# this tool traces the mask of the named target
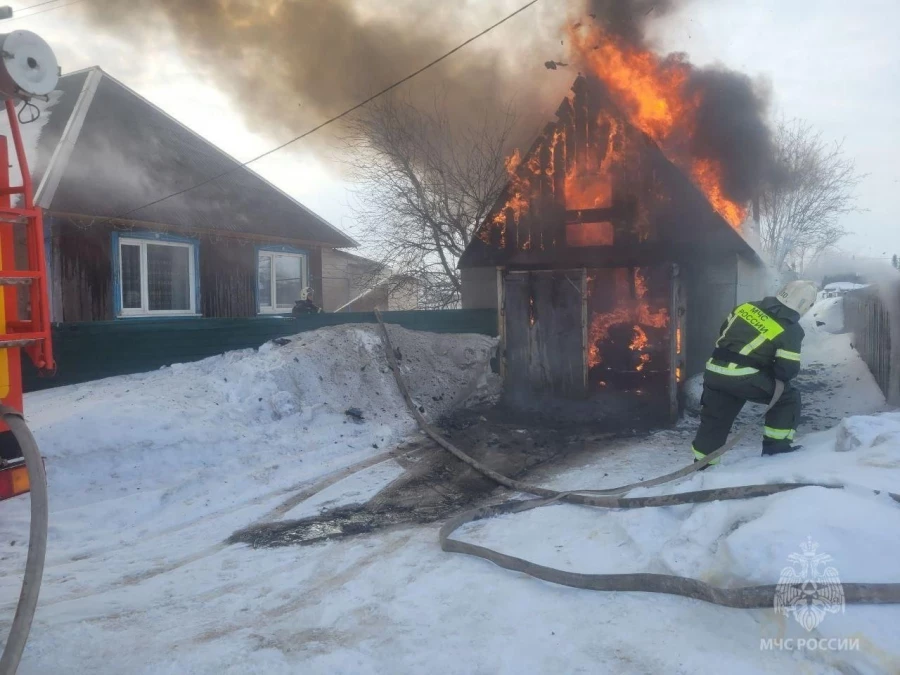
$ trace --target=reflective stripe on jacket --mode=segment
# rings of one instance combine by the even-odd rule
[[[716,345],[716,355],[707,363],[707,369],[720,374],[737,376],[751,374],[762,370],[770,373],[779,380],[787,381],[796,376],[800,369],[800,353],[804,332],[799,323],[799,315],[773,298],[768,297],[758,302],[745,303],[735,308],[723,324]],[[736,362],[720,358],[724,349],[735,355]]]

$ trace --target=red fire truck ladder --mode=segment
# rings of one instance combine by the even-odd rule
[[[3,452],[6,456],[21,454],[22,458],[11,463],[0,459],[0,498],[31,491],[30,506],[31,513],[28,552],[20,597],[0,659],[0,675],[14,675],[25,647],[38,599],[44,565],[48,524],[48,501],[46,477],[42,456],[23,416],[21,357],[23,351],[39,370],[55,370],[51,341],[47,275],[42,214],[35,204],[32,181],[19,124],[16,103],[34,107],[31,98],[46,99],[58,84],[59,68],[52,50],[38,35],[22,30],[0,35],[0,98],[4,101],[22,185],[10,186],[8,138],[0,135],[0,433],[5,451],[11,447],[18,452]],[[9,8],[0,8],[9,17]]]
[[[53,370],[54,364],[50,334],[50,319],[42,210],[34,205],[32,181],[23,144],[14,102],[8,99],[5,103],[18,164],[22,175],[22,186],[10,186],[8,162],[4,162],[0,170],[0,261],[0,286],[4,287],[4,316],[0,314],[0,349],[23,349],[38,370]],[[24,238],[27,255],[27,270],[17,270],[15,250],[16,226],[24,227]],[[31,316],[24,320],[18,319],[19,289],[22,285],[29,287],[28,302]],[[0,142],[0,157],[8,157],[8,141],[3,136]],[[19,205],[12,207],[12,198],[15,194],[21,197]]]
[[[23,393],[21,363],[21,352],[25,353],[39,371],[53,371],[55,367],[52,350],[42,210],[34,205],[32,180],[24,147],[14,100],[6,100],[5,105],[17,163],[21,170],[22,185],[10,186],[9,143],[6,136],[0,136],[0,402],[8,408],[23,413]],[[0,461],[0,500],[29,491],[29,483],[24,460]],[[9,434],[8,426],[0,420],[0,434]],[[19,316],[20,306],[27,311],[25,319]],[[17,258],[26,265],[24,269],[17,269]]]

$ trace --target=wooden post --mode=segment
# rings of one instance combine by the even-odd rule
[[[517,250],[519,226],[513,209],[509,207],[505,209],[505,250],[512,256]]]
[[[498,333],[499,337],[498,358],[499,373],[502,381],[505,382],[506,374],[506,312],[505,273],[502,267],[496,267],[497,282],[498,304]]]
[[[680,411],[680,397],[683,379],[686,375],[685,366],[685,317],[686,313],[679,266],[675,263],[671,264],[670,283],[671,298],[670,303],[670,332],[669,387],[669,418],[671,422],[677,421]]]
[[[588,130],[588,114],[586,88],[586,84],[584,79],[580,77],[573,86],[573,90],[575,93],[573,107],[575,131],[574,137],[575,145],[575,164],[576,170],[585,170],[587,166]]]
[[[582,268],[581,273],[582,318],[582,346],[584,391],[586,397],[590,395],[589,386],[589,329],[588,316],[589,318],[588,305],[587,270]]]

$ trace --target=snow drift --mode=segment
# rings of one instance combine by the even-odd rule
[[[79,533],[79,546],[104,536],[106,527],[131,535],[133,526],[176,525],[222,508],[246,502],[263,491],[282,490],[386,450],[415,428],[389,368],[377,326],[360,324],[325,328],[263,345],[259,350],[244,350],[142,374],[118,377],[28,395],[25,412],[45,457],[51,494],[51,549],[55,534],[65,538]],[[421,333],[389,326],[412,394],[427,416],[434,420],[469,398],[492,395],[500,380],[489,367],[496,340],[485,336]],[[88,528],[78,519],[62,534],[56,514],[63,509],[82,511],[88,522],[97,519],[93,507],[109,512]],[[27,521],[26,501],[20,516]],[[358,418],[346,413],[355,407]]]

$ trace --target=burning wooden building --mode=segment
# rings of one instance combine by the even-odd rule
[[[482,223],[460,261],[464,307],[496,307],[499,311],[503,369],[508,403],[524,408],[568,412],[658,423],[678,416],[684,379],[703,369],[723,318],[738,302],[761,295],[765,285],[765,269],[758,255],[737,230],[711,204],[711,198],[666,157],[657,145],[619,112],[601,81],[580,76],[557,112],[557,121],[548,124],[527,154],[509,159],[510,182],[493,211]]]

